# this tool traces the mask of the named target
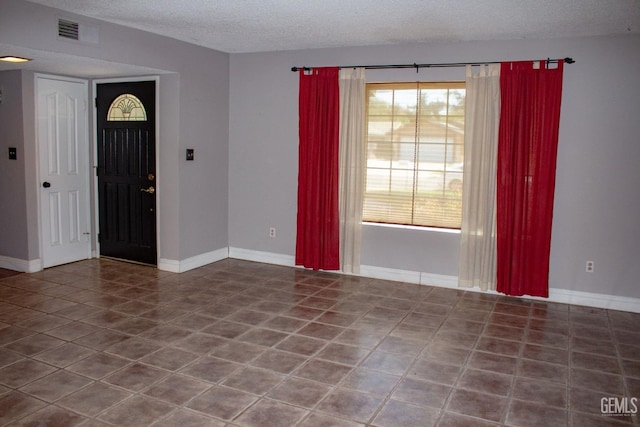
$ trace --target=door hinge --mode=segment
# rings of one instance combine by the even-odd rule
[[[94,99],[94,103],[96,108],[98,107],[98,99],[96,96]]]

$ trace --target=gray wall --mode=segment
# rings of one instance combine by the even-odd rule
[[[158,99],[160,111],[158,150],[159,154],[158,176],[159,214],[159,258],[179,261],[228,247],[228,155],[229,55],[164,37],[102,22],[18,0],[2,0],[0,7],[0,43],[46,52],[49,61],[55,60],[51,54],[88,59],[94,68],[79,69],[71,76],[87,78],[105,77],[105,70],[124,68],[118,64],[128,64],[132,70],[151,70],[160,75]],[[20,194],[27,200],[20,204],[3,205],[9,197],[2,186],[3,217],[10,217],[15,221],[7,232],[0,227],[0,255],[30,260],[39,258],[37,239],[37,182],[35,137],[31,120],[34,115],[33,73],[22,72],[30,77],[23,79],[24,89],[30,93],[24,96],[25,135],[21,135],[14,115],[9,118],[12,135],[23,141],[25,151],[23,177],[17,188],[24,187]],[[74,19],[99,29],[99,43],[70,42],[56,37],[58,18]],[[10,169],[20,167],[14,162],[0,170],[0,183],[16,177]],[[23,245],[34,237],[36,241],[35,250],[15,249],[14,245]],[[195,148],[196,161],[186,163],[185,148]],[[106,77],[131,77],[148,71],[138,71],[131,74],[111,74]],[[37,72],[52,72],[44,64]],[[29,235],[33,229],[35,237]]]
[[[230,104],[229,243],[231,247],[292,256],[295,250],[297,155],[297,111],[298,75],[288,70],[293,66],[305,66],[517,60],[572,56],[577,63],[566,66],[559,143],[549,286],[560,289],[640,298],[640,267],[638,246],[640,239],[640,167],[639,119],[640,87],[637,78],[640,67],[640,36],[623,36],[550,40],[493,41],[292,51],[271,53],[236,54],[231,56]],[[365,226],[363,232],[362,264],[366,265],[457,277],[459,234],[370,226]],[[368,71],[367,81],[464,80],[464,68],[414,70]],[[585,273],[586,260],[595,261],[595,273]],[[268,228],[277,227],[277,238],[268,238]]]
[[[640,237],[640,184],[639,102],[640,36],[403,45],[229,55],[152,34],[79,17],[80,21],[99,26],[99,45],[71,43],[54,37],[58,18],[74,15],[18,0],[3,0],[0,4],[0,43],[93,60],[97,64],[127,64],[159,73],[160,130],[158,187],[160,194],[160,257],[172,260],[183,260],[230,246],[243,249],[293,256],[295,247],[297,155],[297,111],[298,75],[288,70],[293,65],[319,66],[345,64],[481,61],[573,56],[578,63],[566,67],[560,134],[550,278],[552,288],[640,298],[638,248]],[[33,72],[2,72],[0,80],[6,100],[20,98],[8,112],[4,102],[0,107],[0,245],[0,256],[31,260],[39,258],[35,127],[31,121],[34,111]],[[446,276],[457,276],[459,235],[450,233],[364,226],[362,264]],[[463,80],[463,69],[431,69],[369,72],[368,81]],[[19,148],[17,162],[6,160],[8,141]],[[195,162],[184,161],[184,148],[195,148]],[[585,261],[595,260],[595,273],[586,274]],[[277,227],[277,238],[268,238],[268,228]],[[99,72],[75,74],[87,78],[102,76]],[[45,66],[39,72],[52,72]]]
[[[26,162],[24,139],[22,88],[22,70],[0,72],[0,90],[2,94],[2,101],[0,105],[0,254],[6,256],[19,259],[28,259],[29,254],[26,223],[27,209],[25,187],[25,178]],[[17,147],[17,160],[8,160],[8,147]]]

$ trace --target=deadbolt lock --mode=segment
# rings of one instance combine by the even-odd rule
[[[148,173],[148,179],[149,181],[153,181],[155,177],[154,174],[150,173],[149,175]]]

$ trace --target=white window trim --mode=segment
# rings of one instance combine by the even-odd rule
[[[390,228],[408,229],[409,230],[422,231],[437,232],[453,234],[460,234],[462,230],[458,229],[454,229],[435,227],[424,226],[408,225],[399,224],[383,223],[371,222],[363,221],[362,225],[369,226],[376,226]]]

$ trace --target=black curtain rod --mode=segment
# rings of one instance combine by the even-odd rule
[[[509,61],[490,61],[488,62],[470,62],[448,63],[424,64],[419,64],[415,63],[411,64],[400,64],[378,65],[364,65],[342,66],[338,66],[338,68],[354,68],[377,69],[410,68],[415,68],[417,73],[420,68],[434,68],[457,67],[461,67],[469,65],[476,66],[486,64],[498,64],[502,62],[511,62]],[[556,63],[560,61],[570,64],[575,63],[574,59],[570,57],[568,57],[561,59],[546,59],[547,64],[552,63]],[[293,66],[290,71],[296,72],[300,70],[310,70],[315,67],[297,67]]]

